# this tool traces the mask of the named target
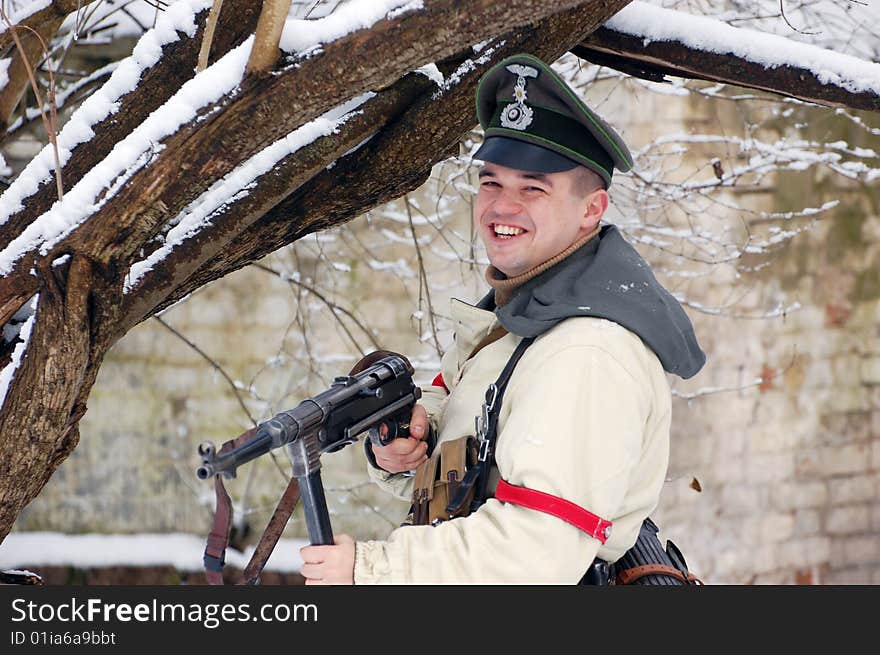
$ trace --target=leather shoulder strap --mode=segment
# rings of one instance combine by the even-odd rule
[[[487,390],[481,417],[478,418],[479,446],[479,479],[471,508],[472,512],[486,500],[489,471],[494,460],[494,449],[497,438],[497,426],[503,395],[507,385],[518,362],[535,337],[522,338],[518,344],[495,383],[491,384]]]
[[[702,581],[692,574],[688,573],[687,577],[680,571],[673,567],[657,563],[630,568],[617,572],[616,585],[626,585],[633,584],[636,580],[649,575],[663,575],[672,577],[687,585],[703,585]]]

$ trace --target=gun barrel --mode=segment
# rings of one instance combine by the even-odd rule
[[[213,447],[200,449],[203,458],[202,465],[197,469],[196,474],[199,479],[207,479],[218,474],[223,474],[229,477],[234,477],[237,467],[250,461],[270,451],[273,447],[275,431],[267,428],[266,424],[263,424],[250,440],[225,453],[218,453],[214,451]]]
[[[411,373],[400,356],[390,356],[383,359],[356,375],[337,378],[330,388],[314,397],[304,400],[294,409],[279,413],[259,426],[255,434],[247,441],[225,452],[217,452],[213,445],[207,442],[198,448],[203,462],[196,472],[198,479],[206,479],[219,474],[234,478],[237,467],[250,461],[276,448],[292,443],[298,438],[332,431],[326,426],[329,416],[335,414],[341,417],[346,411],[336,411],[345,407],[353,398],[383,397],[385,384],[400,386],[407,382],[411,385]],[[415,392],[380,410],[377,406],[368,417],[353,415],[353,424],[346,425],[347,430],[332,430],[335,437],[338,431],[341,439],[335,439],[323,445],[325,451],[331,451],[354,441],[357,435],[382,417],[400,409],[416,400],[420,394],[416,387]]]

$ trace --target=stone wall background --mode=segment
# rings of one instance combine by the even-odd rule
[[[726,263],[699,264],[672,238],[670,247],[658,247],[657,232],[634,227],[627,232],[667,288],[684,298],[709,362],[692,381],[669,377],[674,392],[673,447],[668,481],[654,518],[687,557],[692,570],[708,583],[880,583],[880,387],[880,277],[876,265],[880,243],[880,194],[875,187],[844,179],[818,167],[774,176],[756,188],[730,189],[730,196],[750,211],[662,206],[633,215],[637,187],[622,177],[608,220],[625,226],[637,222],[672,229],[700,226],[736,241],[774,225],[756,211],[789,212],[839,199],[836,208],[792,222],[805,230],[770,253],[746,254]],[[470,231],[470,182],[458,166],[444,163],[421,191],[333,231],[308,238],[260,262],[283,277],[254,265],[210,285],[160,316],[203,354],[154,319],[136,328],[108,356],[81,424],[81,444],[16,523],[16,530],[123,533],[180,531],[208,535],[213,499],[212,485],[195,479],[196,445],[207,438],[218,444],[321,389],[358,359],[361,351],[380,346],[408,354],[416,366],[418,381],[427,384],[437,372],[439,353],[452,343],[447,310],[451,296],[474,302],[484,293],[482,252]],[[644,83],[597,80],[585,97],[617,126],[635,152],[660,134],[736,131],[749,112],[772,112],[774,100],[749,104],[649,92]],[[402,519],[407,504],[387,497],[367,482],[362,450],[358,444],[322,459],[334,531],[381,539]],[[265,525],[286,483],[287,461],[282,454],[245,468],[228,487],[253,530],[238,543],[251,543]],[[795,114],[761,122],[765,137],[794,131],[808,138],[880,150],[880,138],[829,110],[779,105]],[[690,143],[666,175],[685,182],[717,157],[727,171],[744,160],[731,145]],[[284,536],[305,537],[304,522],[297,511]],[[880,127],[877,116],[859,115],[869,126]]]
[[[738,275],[719,271],[686,290],[722,305],[735,296],[742,297],[733,312],[742,318],[689,311],[710,361],[692,381],[673,385],[684,394],[707,388],[746,388],[675,400],[673,449],[669,477],[657,515],[664,533],[685,550],[692,568],[715,583],[804,584],[875,584],[880,582],[880,388],[878,382],[880,291],[877,264],[880,259],[880,193],[875,185],[852,181],[818,167],[805,173],[784,171],[759,194],[747,189],[737,198],[778,213],[838,200],[840,204],[812,220],[800,219],[795,225],[808,228],[768,256],[745,255],[737,264]],[[880,140],[847,120],[837,120],[832,112],[800,107],[793,109],[787,131],[810,141],[836,142],[877,150]],[[732,114],[750,110],[741,104],[715,105],[696,120],[733,124]],[[718,156],[711,148],[694,147],[689,157]],[[749,230],[760,230],[762,219],[745,217]],[[768,319],[747,318],[763,311],[778,314]],[[878,125],[877,116],[862,116],[872,126]],[[779,312],[777,308],[794,306],[794,311]]]

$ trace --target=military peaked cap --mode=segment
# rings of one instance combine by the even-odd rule
[[[610,183],[614,168],[624,171],[632,169],[632,157],[621,137],[599,116],[585,105],[573,90],[544,62],[529,54],[517,54],[501,61],[488,70],[480,80],[476,94],[477,116],[485,135],[484,143],[475,154],[474,158],[522,170],[547,173],[561,172],[582,165],[594,171],[604,180],[606,188]]]

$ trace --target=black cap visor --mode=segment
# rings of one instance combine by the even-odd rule
[[[582,164],[567,157],[537,145],[511,138],[499,136],[492,136],[487,138],[474,155],[473,159],[494,163],[511,168],[530,172],[549,173],[555,173],[570,170]]]

